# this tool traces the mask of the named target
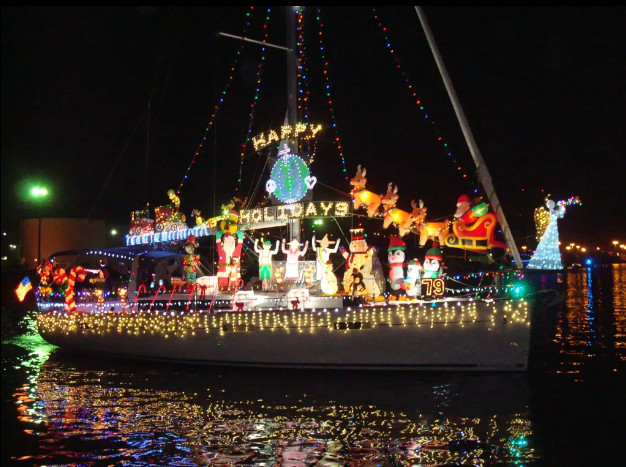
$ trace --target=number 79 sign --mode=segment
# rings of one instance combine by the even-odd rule
[[[422,286],[423,287],[422,291],[424,295],[433,295],[440,296],[444,294],[445,290],[445,284],[442,278],[437,278],[434,279],[430,278],[425,278],[421,280]]]

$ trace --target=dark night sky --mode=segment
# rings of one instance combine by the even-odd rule
[[[44,208],[44,216],[105,218],[114,223],[127,223],[131,210],[167,203],[166,191],[179,185],[201,141],[241,43],[215,33],[243,34],[247,7],[2,7],[2,227],[6,231],[20,218],[36,216],[36,209],[21,194],[29,180],[44,180],[53,190],[52,200]],[[570,208],[560,223],[561,240],[606,246],[614,237],[624,241],[624,156],[626,152],[624,129],[626,48],[624,7],[423,7],[478,146],[491,173],[497,193],[518,243],[534,236],[532,212],[549,192],[556,200],[578,195],[584,204]],[[376,8],[395,54],[391,55],[370,7],[322,7],[333,112],[349,178],[360,163],[368,168],[368,187],[382,194],[390,181],[399,186],[399,206],[410,211],[409,200],[423,198],[433,218],[452,214],[459,195],[479,186],[474,176],[474,164],[413,6]],[[181,191],[182,209],[188,215],[194,207],[208,214],[236,193],[241,148],[250,122],[248,116],[255,85],[260,47],[248,44],[241,55],[216,120]],[[251,126],[251,135],[281,125],[286,107],[284,51],[268,48],[260,95]],[[342,175],[342,161],[331,142],[336,132],[328,126],[317,143],[316,158],[310,169],[320,182],[316,198],[325,199],[350,190]],[[331,114],[323,96],[318,39],[305,36],[309,61],[310,121],[329,124]],[[269,42],[285,43],[284,7],[276,7],[270,15]],[[264,160],[252,153],[244,158],[242,192],[247,193],[252,174]],[[261,21],[267,12],[260,8],[251,14],[247,37],[262,39]],[[404,80],[409,80],[426,110],[417,108]],[[444,155],[439,137],[449,146],[453,157]]]

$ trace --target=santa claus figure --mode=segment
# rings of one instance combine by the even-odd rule
[[[239,263],[241,256],[243,241],[243,232],[237,230],[236,234],[219,231],[216,234],[218,257],[218,270],[217,274],[218,280],[218,285],[220,290],[228,290],[229,284],[232,278],[230,273],[232,269],[231,265],[233,257],[237,259],[237,264]]]

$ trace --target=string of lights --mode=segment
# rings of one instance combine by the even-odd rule
[[[395,68],[401,75],[407,88],[420,112],[422,112],[425,120],[429,121],[435,133],[436,139],[442,146],[443,151],[446,156],[450,158],[455,167],[456,171],[460,173],[462,179],[468,183],[472,193],[475,193],[479,190],[473,177],[469,177],[467,173],[460,164],[456,157],[451,151],[447,143],[441,135],[438,126],[431,116],[426,110],[421,99],[416,92],[406,71],[402,66],[402,62],[399,58],[397,52],[391,44],[388,34],[388,28],[382,22],[377,12],[376,8],[371,8],[377,25],[383,35],[387,49],[392,56],[395,62]]]
[[[264,45],[261,49],[261,58],[259,64],[257,65],[255,93],[250,106],[248,129],[247,130],[245,142],[241,144],[240,163],[237,184],[235,190],[236,196],[241,193],[242,175],[242,171],[246,148],[251,140],[252,125],[254,120],[255,112],[258,102],[265,61],[265,52],[266,48]],[[263,42],[267,42],[269,31],[268,25],[270,18],[271,9],[268,7],[263,28],[265,32]]]
[[[330,113],[331,125],[335,133],[334,140],[342,165],[341,169],[345,180],[349,180],[347,173],[346,163],[342,148],[342,144],[337,126],[331,91],[331,84],[329,64],[325,54],[324,35],[324,24],[321,19],[321,11],[318,7],[316,19],[318,24],[319,30],[318,36],[319,40],[319,45],[322,61],[323,71],[322,71],[325,82],[324,89],[325,87],[328,108]]]
[[[195,152],[176,191],[176,195],[180,195],[183,186],[188,179],[189,174],[192,168],[195,164],[200,152],[204,146],[208,134],[214,123],[218,113],[225,99],[228,90],[234,78],[234,74],[237,67],[245,44],[243,43],[236,52],[236,56],[233,64],[230,69],[230,74],[217,102],[214,106],[214,108],[199,144],[198,144]],[[244,27],[242,35],[245,36],[246,32],[251,24],[250,15],[255,6],[251,6],[249,11],[246,12],[246,23]]]

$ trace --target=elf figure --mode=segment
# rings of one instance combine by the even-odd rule
[[[423,267],[424,270],[422,278],[438,278],[443,276],[443,272],[442,253],[438,247],[438,243],[434,243],[432,247],[428,249],[426,253]]]
[[[397,236],[393,235],[390,238],[390,244],[388,248],[388,264],[389,272],[388,277],[391,290],[398,291],[402,289],[402,285],[405,277],[404,268],[407,266],[405,262],[405,253],[406,245],[404,241]]]
[[[233,257],[240,259],[243,245],[243,232],[239,231],[234,234],[229,232],[217,231],[216,235],[218,254],[218,270],[217,274],[218,280],[218,286],[220,290],[228,290],[229,282],[229,276],[231,261]]]
[[[259,265],[259,277],[262,282],[262,288],[265,292],[271,289],[272,273],[272,257],[278,252],[279,246],[278,240],[276,241],[276,245],[274,250],[271,249],[271,241],[267,240],[263,241],[262,249],[258,247],[258,239],[255,239],[254,246],[255,251],[258,253]]]
[[[53,266],[51,262],[45,259],[37,268],[37,272],[40,277],[40,281],[38,290],[42,297],[46,297],[52,293],[52,289],[53,277],[52,275],[53,271]]]
[[[227,269],[228,279],[228,290],[231,292],[235,291],[238,287],[241,276],[240,271],[240,258],[233,256]]]
[[[199,255],[194,255],[195,249],[198,245],[195,236],[189,235],[187,242],[184,247],[184,249],[187,254],[183,259],[183,263],[185,274],[185,279],[188,284],[194,284],[196,281],[198,265],[200,261]]]
[[[422,267],[420,261],[415,258],[409,261],[407,267],[407,273],[406,278],[402,285],[402,288],[405,292],[408,297],[414,298],[421,295],[421,283]]]

